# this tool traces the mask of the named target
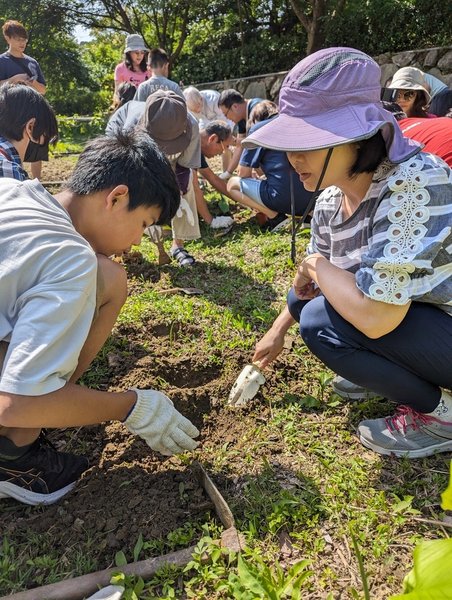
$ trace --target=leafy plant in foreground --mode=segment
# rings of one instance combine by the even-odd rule
[[[396,596],[392,596],[390,600],[448,600],[452,599],[451,578],[452,552],[452,539],[422,541],[414,550],[414,567],[404,580],[404,593]],[[451,463],[451,473],[448,487],[442,495],[441,507],[445,510],[452,510],[452,461]]]

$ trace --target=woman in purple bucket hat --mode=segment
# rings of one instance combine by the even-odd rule
[[[452,450],[452,226],[452,172],[441,159],[421,151],[421,147],[403,137],[393,117],[380,103],[380,68],[369,56],[352,48],[330,48],[308,56],[291,70],[280,89],[280,115],[243,141],[243,147],[259,146],[285,151],[308,191],[322,190],[316,203],[307,255],[298,267],[286,306],[267,333],[257,344],[253,360],[265,367],[282,351],[285,333],[294,322],[299,322],[301,336],[312,352],[338,374],[333,387],[343,398],[386,397],[398,405],[394,416],[362,421],[358,427],[359,440],[367,447],[381,454],[416,458]]]

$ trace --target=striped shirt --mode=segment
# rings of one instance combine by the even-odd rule
[[[312,225],[312,234],[308,252],[319,252],[333,264],[355,274],[356,286],[370,299],[391,304],[403,305],[410,301],[427,302],[435,305],[452,315],[452,171],[441,158],[421,152],[397,166],[386,161],[377,169],[368,192],[353,215],[343,221],[341,208],[342,192],[338,187],[329,187],[319,196],[314,213]]]
[[[24,169],[23,169],[20,157],[15,147],[4,137],[0,136],[0,178],[12,178],[21,181],[28,180],[28,175]]]

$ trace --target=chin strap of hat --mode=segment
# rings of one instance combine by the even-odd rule
[[[330,147],[328,151],[321,174],[317,183],[316,187],[302,216],[298,223],[296,222],[295,207],[295,201],[293,185],[293,172],[290,173],[290,186],[291,208],[292,227],[291,230],[291,260],[295,265],[296,255],[296,235],[308,215],[312,209],[317,199],[321,192],[321,185],[329,163],[334,147]]]

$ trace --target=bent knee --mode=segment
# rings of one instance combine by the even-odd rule
[[[127,298],[127,275],[123,266],[107,257],[102,255],[97,255],[98,266],[97,283],[97,304],[103,305],[109,302],[113,302],[122,306]]]
[[[314,352],[319,342],[319,338],[322,331],[324,331],[329,323],[329,319],[326,310],[325,299],[322,295],[306,303],[301,312],[300,321],[300,333],[303,340],[308,347]]]

